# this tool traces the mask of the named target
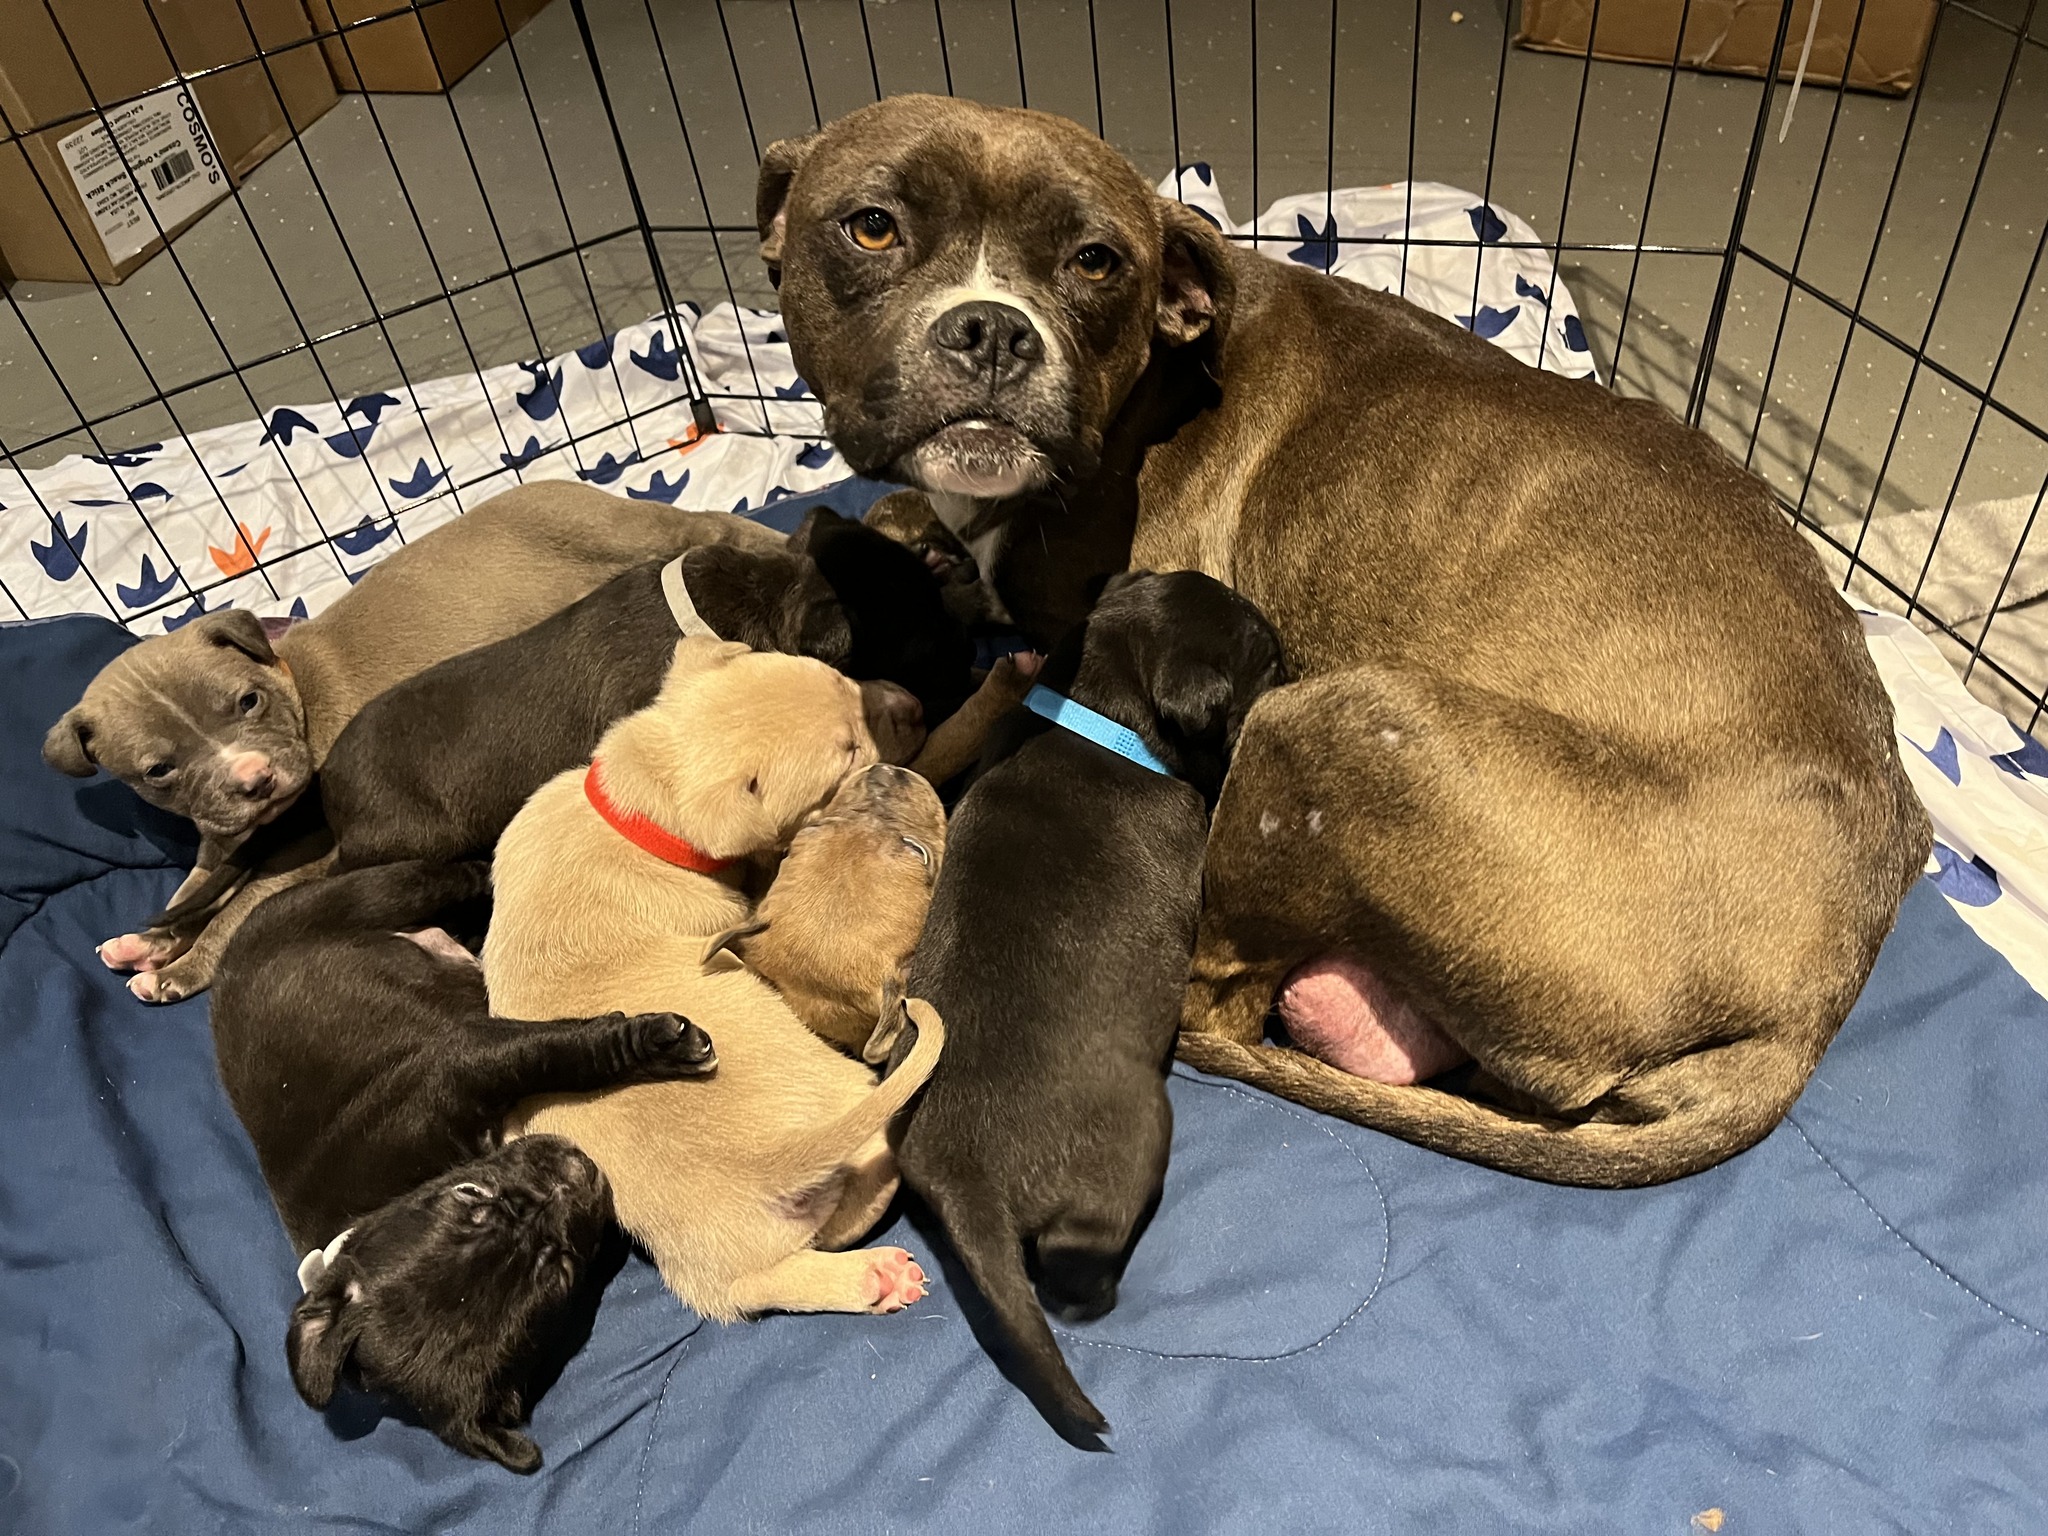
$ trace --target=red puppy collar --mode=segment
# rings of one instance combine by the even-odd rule
[[[620,810],[602,788],[600,763],[594,760],[585,775],[584,784],[587,800],[601,818],[634,845],[672,865],[707,875],[719,873],[734,864],[736,860],[709,856],[641,814]]]

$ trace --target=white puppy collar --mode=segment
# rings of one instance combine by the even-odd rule
[[[662,589],[678,628],[684,637],[721,638],[700,615],[686,586],[682,569],[683,557],[679,556],[663,567],[661,574]]]
[[[350,1227],[338,1235],[324,1248],[309,1250],[300,1261],[296,1273],[303,1294],[309,1292],[314,1284],[320,1279],[335,1260],[354,1229]]]

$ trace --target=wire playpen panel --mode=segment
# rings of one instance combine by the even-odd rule
[[[1543,366],[1576,347],[1605,384],[1682,412],[1764,476],[1857,599],[1915,616],[1990,701],[2031,729],[2048,685],[2048,629],[2035,629],[2048,563],[2033,547],[2048,476],[2043,243],[2048,233],[2048,25],[2033,0],[1936,0],[1933,41],[1915,89],[1896,99],[1792,80],[1803,42],[1781,10],[1766,80],[1561,55],[1516,49],[1513,5],[1379,0],[557,0],[445,95],[350,95],[122,285],[13,282],[0,313],[0,471],[8,530],[0,580],[12,617],[85,608],[148,631],[225,601],[282,602],[315,561],[339,579],[398,539],[533,473],[705,505],[717,473],[682,474],[711,433],[787,443],[749,472],[770,494],[840,472],[780,341],[753,231],[754,168],[764,147],[890,93],[933,90],[1062,113],[1099,130],[1153,179],[1187,166],[1236,240],[1398,290],[1508,345],[1516,315]],[[369,24],[448,1],[422,0],[315,34],[350,58]],[[6,154],[38,132],[87,126],[128,103],[110,100],[62,122],[9,125]],[[295,510],[253,529],[238,512],[255,482]],[[276,93],[278,62],[237,0],[253,58]],[[1434,188],[1460,190],[1454,219],[1426,218]],[[1480,288],[1511,276],[1514,298],[1491,304]],[[184,440],[176,485],[155,468]]]

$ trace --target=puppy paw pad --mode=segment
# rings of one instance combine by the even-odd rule
[[[867,1281],[867,1292],[871,1311],[885,1314],[901,1310],[928,1293],[925,1274],[909,1253],[903,1250],[891,1248],[872,1250]]]
[[[97,947],[96,954],[109,969],[119,971],[153,968],[170,958],[161,943],[139,933],[129,933],[109,939]]]

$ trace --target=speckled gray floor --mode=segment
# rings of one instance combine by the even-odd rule
[[[1721,246],[1759,105],[1759,82],[1503,50],[1503,0],[1383,0],[1336,0],[1336,114],[1329,121],[1333,15],[1327,0],[1260,0],[1200,0],[1096,2],[1060,0],[823,0],[588,0],[605,76],[654,223],[722,226],[727,233],[661,236],[661,252],[679,296],[768,302],[750,238],[755,147],[892,91],[936,89],[1037,106],[1096,123],[1151,176],[1180,159],[1212,162],[1236,213],[1314,187],[1419,177],[1481,190],[1567,242]],[[350,96],[177,243],[114,291],[20,283],[0,313],[0,439],[33,465],[94,445],[75,425],[166,389],[176,394],[97,428],[108,446],[250,417],[256,403],[314,400],[559,351],[657,307],[637,234],[561,255],[633,221],[624,180],[569,4],[559,0],[447,97]],[[2035,266],[2048,207],[2048,14],[2012,63],[2025,0],[1947,7],[1921,91],[1905,101],[1808,89],[1782,146],[1776,136],[1788,89],[1777,89],[1746,237],[1750,245],[1929,355],[2021,418],[2048,425],[2048,271]],[[1821,303],[1740,262],[1707,404],[1707,426],[1825,526],[1852,531],[1865,514],[2038,494],[2048,478],[2048,444]],[[1713,257],[1567,251],[1562,262],[1599,356],[1626,388],[1683,407],[1720,266]],[[279,360],[262,358],[381,314],[390,318]]]

